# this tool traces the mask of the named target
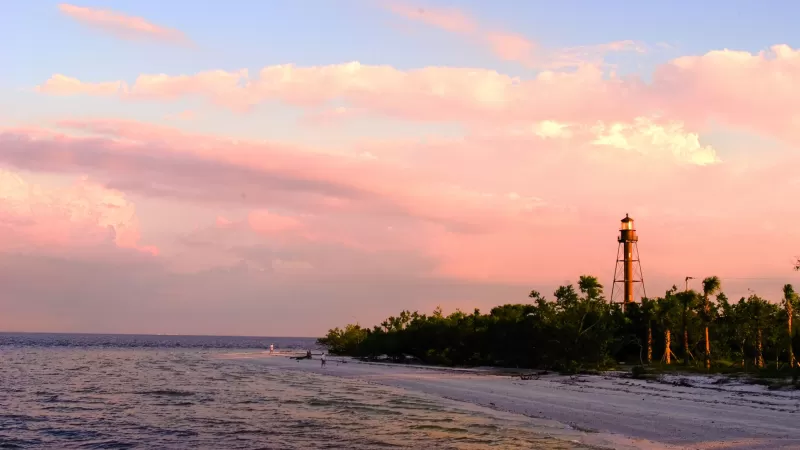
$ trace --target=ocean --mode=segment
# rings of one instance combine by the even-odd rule
[[[577,444],[545,436],[522,417],[513,417],[459,403],[358,380],[301,371],[273,368],[225,356],[235,352],[263,352],[272,342],[278,351],[300,351],[317,348],[313,338],[286,338],[0,333],[0,448],[65,449],[367,449],[409,448],[464,449],[559,449],[578,448]]]

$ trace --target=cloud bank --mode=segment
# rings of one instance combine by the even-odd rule
[[[609,291],[618,222],[627,213],[636,218],[648,293],[657,295],[686,276],[720,275],[730,296],[745,295],[749,287],[769,296],[791,279],[792,248],[800,248],[799,212],[789,201],[800,189],[796,172],[800,142],[800,51],[783,44],[758,52],[713,50],[663,61],[649,73],[617,76],[603,60],[612,51],[640,55],[649,48],[635,39],[550,50],[516,32],[490,27],[464,11],[413,7],[386,2],[389,14],[477,43],[502,60],[521,63],[527,72],[511,75],[486,67],[415,66],[352,62],[307,64],[253,62],[250,69],[210,69],[184,73],[130,73],[120,76],[79,78],[55,66],[49,79],[33,82],[43,115],[0,127],[0,279],[2,283],[0,329],[123,332],[314,335],[347,321],[373,322],[399,309],[470,308],[522,301],[531,288],[546,292],[583,273],[599,275]],[[138,18],[62,4],[61,11],[88,24],[132,36],[179,42],[186,36]],[[76,106],[99,97],[107,111],[66,115],[47,110],[48,105]],[[247,136],[231,131],[240,119],[284,127],[283,134],[256,131]]]
[[[90,27],[96,28],[124,38],[135,39],[145,38],[163,42],[183,44],[191,43],[186,35],[181,31],[155,24],[141,17],[132,16],[109,10],[78,6],[66,3],[62,3],[57,6],[62,13]]]

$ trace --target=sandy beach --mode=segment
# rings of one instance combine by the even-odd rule
[[[714,376],[665,376],[659,381],[634,380],[614,374],[595,376],[576,376],[546,375],[530,380],[521,380],[518,376],[502,375],[490,369],[451,369],[362,362],[344,358],[330,358],[326,367],[320,367],[319,359],[299,361],[288,359],[286,355],[258,353],[239,353],[226,356],[278,368],[316,372],[396,387],[561,424],[582,432],[581,443],[610,448],[670,449],[800,449],[800,391],[769,390],[765,387],[734,382],[720,384]]]

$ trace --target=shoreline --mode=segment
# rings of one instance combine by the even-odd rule
[[[360,380],[400,388],[536,419],[557,422],[584,433],[583,444],[611,448],[674,449],[777,449],[800,448],[800,428],[796,424],[800,414],[800,391],[770,391],[765,386],[731,382],[714,384],[718,376],[692,375],[664,375],[662,380],[640,380],[622,377],[613,373],[575,376],[548,374],[529,380],[521,380],[519,374],[501,373],[493,368],[466,369],[419,366],[392,363],[368,362],[339,357],[329,358],[326,368],[321,368],[318,360],[292,361],[284,354],[258,353],[227,354],[226,358],[244,359],[270,367],[311,372]]]

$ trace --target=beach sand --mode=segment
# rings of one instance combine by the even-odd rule
[[[314,372],[361,380],[405,389],[566,425],[581,432],[581,443],[610,448],[677,449],[800,449],[800,391],[771,391],[762,386],[735,383],[715,384],[716,376],[665,376],[659,381],[647,381],[624,378],[616,374],[571,377],[558,375],[545,375],[533,380],[521,380],[518,376],[500,375],[495,370],[438,368],[362,362],[346,358],[329,358],[326,368],[321,367],[318,359],[299,361],[290,360],[284,355],[257,353],[240,353],[227,356],[273,367]]]

